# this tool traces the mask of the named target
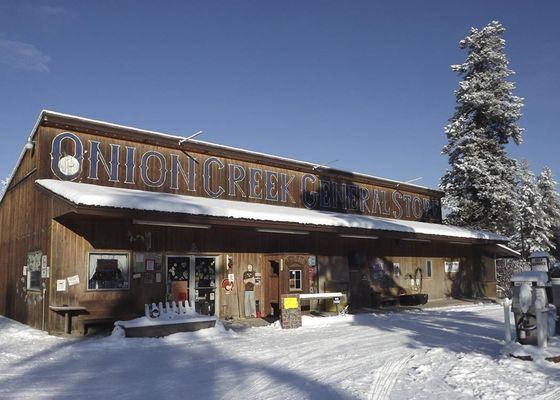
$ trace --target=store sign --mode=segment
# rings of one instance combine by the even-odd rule
[[[135,147],[92,140],[84,141],[73,132],[62,132],[54,137],[51,144],[51,170],[56,177],[62,180],[77,180],[92,183],[103,178],[111,182],[134,186],[140,183],[149,187],[160,188],[164,191],[196,194],[211,198],[260,200],[269,204],[292,205],[300,204],[306,208],[344,212],[349,211],[385,217],[424,220],[439,218],[439,199],[425,197],[404,191],[332,180],[308,173],[303,174],[288,170],[280,171],[271,171],[258,164],[244,165],[218,157],[197,158],[171,152],[166,154],[155,150],[141,152]],[[73,148],[73,154],[66,154],[62,148]]]

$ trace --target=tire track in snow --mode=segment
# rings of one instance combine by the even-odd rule
[[[560,388],[557,388],[551,392],[538,397],[534,400],[556,400],[560,398]]]
[[[370,388],[369,397],[368,395],[369,400],[387,400],[396,382],[400,372],[404,369],[405,365],[411,360],[414,354],[410,352],[406,357],[394,359],[389,361],[384,364],[376,371],[375,378]]]

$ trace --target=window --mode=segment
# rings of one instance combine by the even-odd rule
[[[27,258],[27,290],[41,290],[41,267],[42,251],[35,251],[28,253]]]
[[[432,260],[426,260],[425,263],[424,270],[423,268],[423,273],[424,277],[429,278],[433,277],[432,276]]]
[[[302,290],[302,270],[290,270],[289,273],[289,287],[290,291],[295,291]]]
[[[98,253],[89,253],[88,278],[88,290],[111,290],[128,289],[130,276],[129,261],[129,257],[128,253]]]

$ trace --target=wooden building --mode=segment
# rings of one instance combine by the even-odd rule
[[[510,254],[501,236],[441,224],[441,192],[414,185],[210,143],[51,112],[42,111],[0,201],[0,314],[53,333],[64,331],[64,317],[55,307],[75,307],[79,316],[73,319],[72,328],[80,331],[90,323],[142,316],[145,303],[182,299],[192,301],[200,312],[226,317],[243,317],[246,313],[265,316],[277,313],[280,294],[344,291],[352,307],[369,306],[389,301],[405,293],[426,293],[430,298],[495,296],[495,257]],[[245,308],[254,301],[255,310]]]

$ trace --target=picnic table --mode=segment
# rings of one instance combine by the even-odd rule
[[[86,307],[80,306],[70,306],[66,305],[60,306],[54,306],[50,305],[49,309],[59,314],[64,315],[65,321],[65,334],[71,334],[72,326],[72,317],[82,314],[87,313]]]

